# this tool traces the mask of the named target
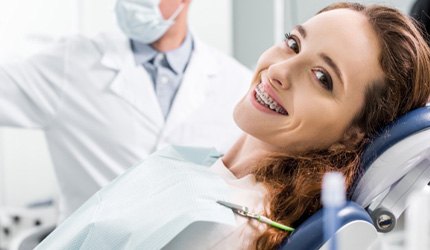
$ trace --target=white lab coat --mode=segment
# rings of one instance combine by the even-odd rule
[[[60,204],[63,217],[70,214],[95,192],[129,167],[134,165],[156,150],[170,144],[194,146],[214,146],[221,152],[225,151],[239,135],[240,131],[233,122],[232,113],[235,105],[246,92],[251,79],[251,72],[230,58],[225,56],[195,39],[195,48],[168,117],[165,122],[150,77],[142,66],[136,64],[127,38],[120,35],[103,34],[92,39],[77,37],[66,39],[50,50],[34,56],[22,63],[0,66],[0,125],[30,128],[39,128],[44,130],[57,176],[61,194]]]

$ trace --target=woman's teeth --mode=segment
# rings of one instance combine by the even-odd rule
[[[283,115],[288,115],[288,114],[284,108],[280,106],[277,102],[270,97],[264,90],[263,84],[259,84],[256,89],[256,100],[261,104],[265,106],[274,111]]]

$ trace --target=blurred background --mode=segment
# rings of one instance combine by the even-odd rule
[[[284,33],[289,31],[293,26],[306,20],[323,7],[335,1],[322,0],[193,0],[190,16],[190,25],[194,35],[207,43],[232,56],[252,70],[260,53],[274,43],[282,40]],[[56,217],[55,202],[57,194],[57,187],[43,133],[39,131],[0,128],[0,221],[4,223],[0,227],[0,249],[7,249],[11,237],[17,234],[4,229],[4,224],[21,222],[22,228],[55,222]],[[49,45],[64,36],[79,34],[87,36],[93,36],[100,32],[119,32],[113,10],[115,0],[20,0],[8,1],[2,0],[0,4],[0,62],[19,60]],[[399,8],[407,14],[414,0],[393,0],[391,1],[357,1],[363,3],[381,3]],[[31,207],[42,207],[46,205],[50,209],[39,213],[29,213],[27,209]]]

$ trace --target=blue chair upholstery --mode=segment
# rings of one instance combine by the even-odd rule
[[[361,177],[364,177],[369,169],[375,168],[374,163],[379,157],[392,157],[387,151],[391,148],[397,147],[406,141],[405,139],[416,135],[425,132],[428,138],[430,134],[430,107],[426,106],[412,111],[399,118],[380,132],[378,136],[369,144],[364,153],[361,168],[364,173]],[[279,249],[282,250],[292,249],[297,250],[305,250],[320,249],[325,243],[323,236],[323,214],[321,209],[298,227],[294,233],[283,242]],[[371,219],[371,217],[366,209],[370,205],[366,203],[366,208],[350,200],[343,209],[339,211],[338,215],[341,222],[341,228],[349,223],[356,221],[362,221],[375,225],[375,218]],[[412,189],[416,189],[420,185],[424,188],[430,179],[428,179],[428,174],[430,166],[424,166],[421,171],[424,182],[418,183],[409,181],[404,181],[400,187],[406,190],[402,192],[396,191],[403,198],[410,193]],[[422,143],[417,144],[412,147],[410,141],[405,150],[415,149],[419,152],[409,152],[410,156],[416,158],[421,153],[425,153],[430,152],[430,139],[424,148]],[[373,177],[363,181],[362,178],[358,180],[362,186],[370,184],[378,186],[376,182],[378,177]],[[405,165],[406,164],[400,161],[399,166],[387,166],[387,171],[382,172],[388,174],[396,172],[393,168]],[[405,179],[406,173],[397,180],[389,183],[391,188],[396,186],[400,180]],[[353,199],[358,196],[357,192],[364,190],[362,188],[354,192]],[[378,163],[376,167],[380,168],[382,163]],[[413,171],[413,167],[408,167],[408,170]],[[360,234],[353,237],[363,237]],[[409,186],[403,183],[411,183]],[[369,197],[374,198],[372,193]]]
[[[373,162],[389,148],[398,142],[411,135],[430,128],[430,105],[425,107],[419,108],[411,111],[399,118],[393,123],[383,130],[372,142],[366,149],[365,153],[363,154],[363,158],[361,168],[365,171],[370,167]]]

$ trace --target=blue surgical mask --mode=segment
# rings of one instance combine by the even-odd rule
[[[167,20],[164,19],[159,9],[159,4],[160,0],[118,0],[115,8],[118,24],[122,31],[130,38],[141,42],[147,44],[153,43],[163,36],[173,23],[184,7],[183,2]]]

